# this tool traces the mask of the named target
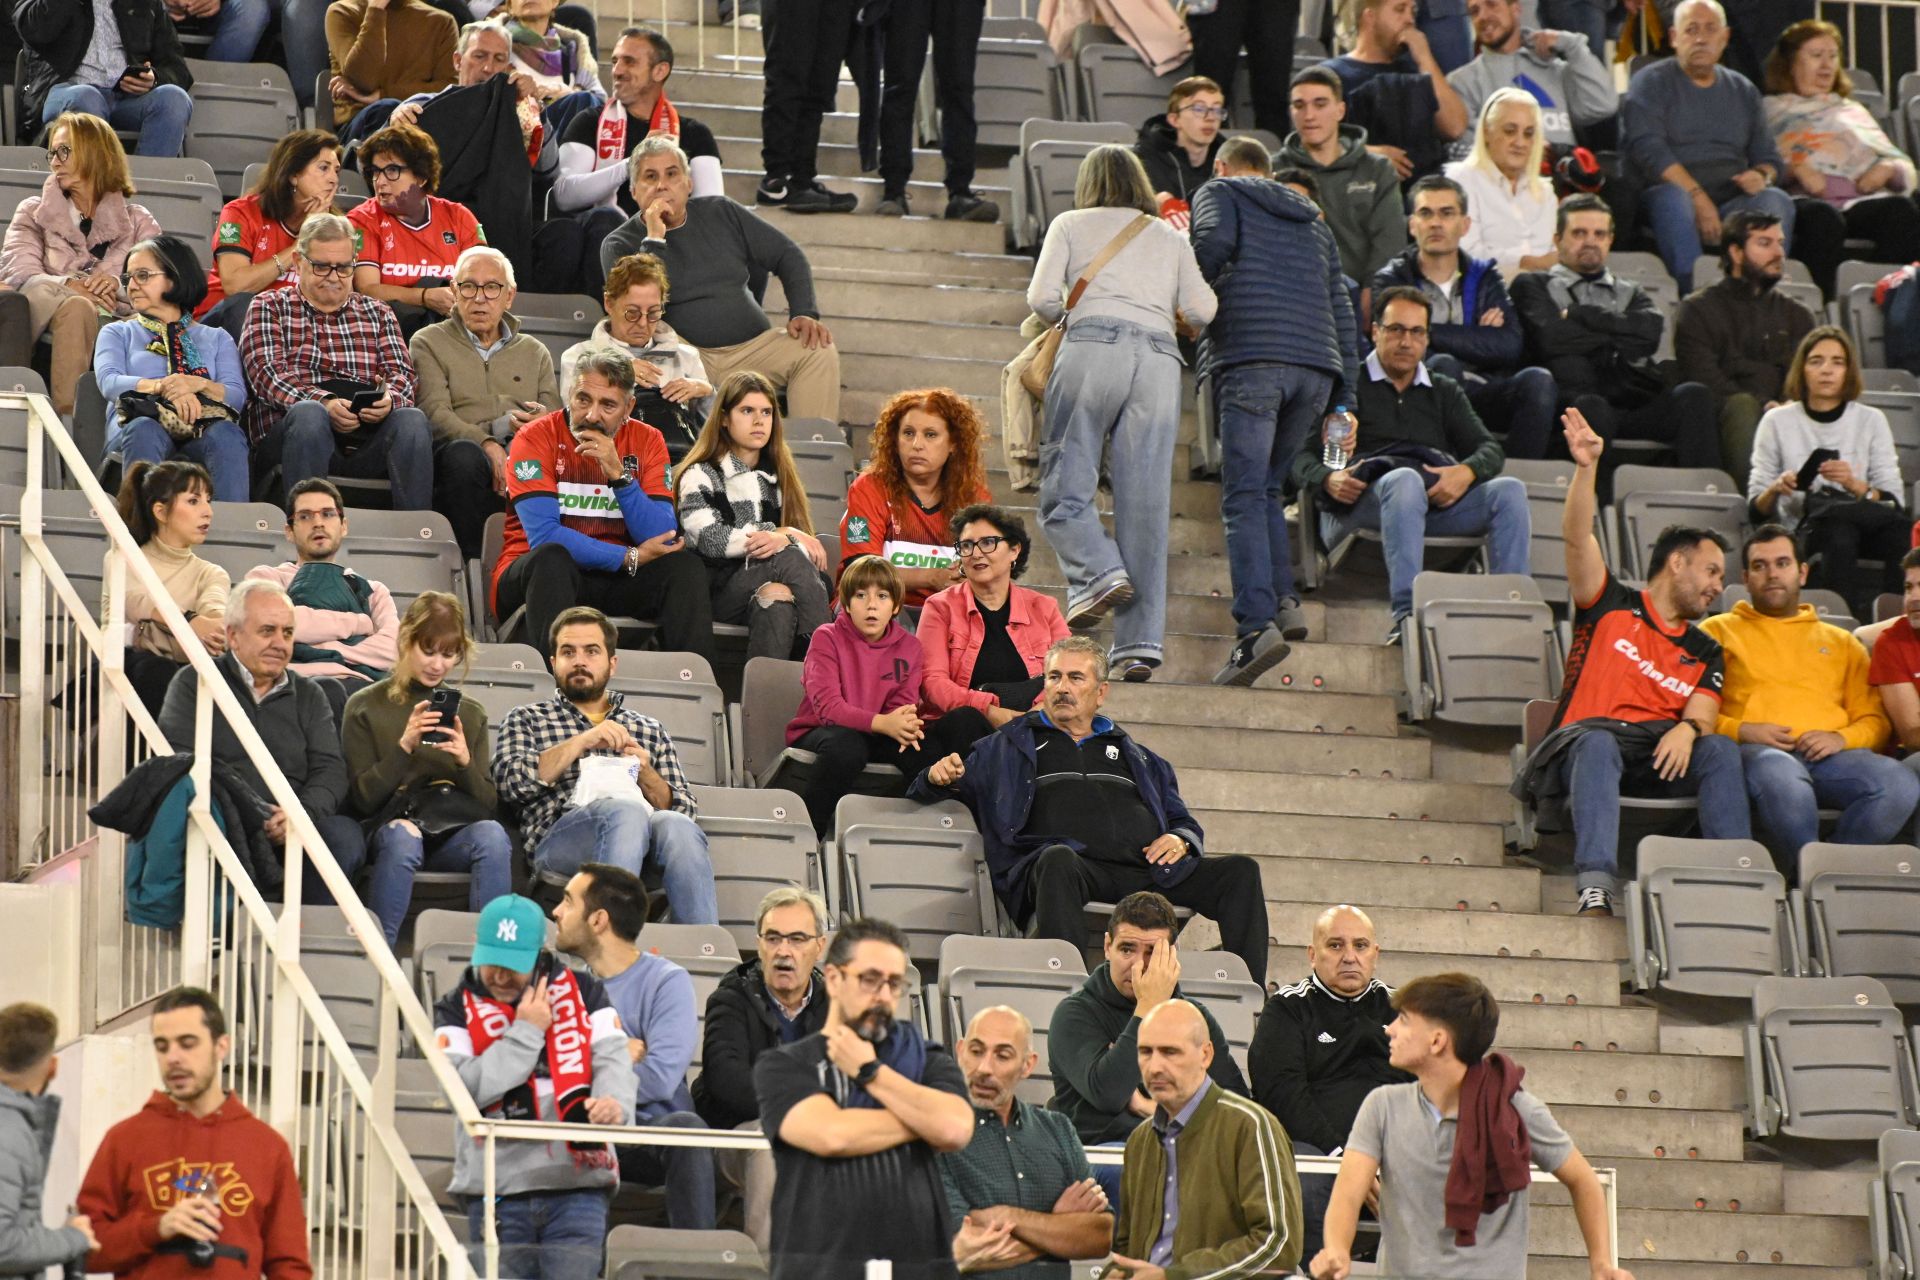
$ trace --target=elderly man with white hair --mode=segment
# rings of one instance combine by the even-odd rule
[[[428,420],[415,405],[418,377],[395,316],[389,306],[353,290],[356,235],[346,217],[325,212],[308,215],[296,239],[297,287],[258,294],[250,305],[239,349],[250,394],[243,421],[254,444],[256,465],[280,464],[284,492],[313,475],[388,479],[394,510],[422,510],[430,505],[434,475]]]
[[[477,558],[487,517],[504,509],[506,459],[513,435],[527,423],[561,406],[552,353],[541,340],[524,334],[511,311],[517,285],[512,262],[496,248],[475,245],[461,252],[453,267],[454,313],[416,332],[409,345],[419,381],[419,403],[430,424],[434,444],[435,508],[447,515],[464,555]]]
[[[279,584],[251,577],[235,584],[229,596],[225,618],[227,650],[213,661],[343,872],[351,879],[365,862],[365,841],[359,821],[339,812],[350,786],[333,712],[321,685],[289,668],[294,649],[295,615],[291,598]],[[187,665],[172,680],[158,720],[162,733],[180,750],[192,749],[199,677],[195,667]],[[272,800],[268,785],[227,719],[215,712],[211,739],[215,769],[233,777],[264,799]],[[304,863],[303,900],[311,905],[334,901],[310,864]],[[275,846],[285,845],[289,815],[274,804],[263,829]]]
[[[1718,247],[1723,219],[1745,209],[1777,216],[1790,244],[1794,215],[1793,199],[1776,185],[1784,168],[1757,88],[1745,76],[1720,64],[1731,33],[1718,0],[1683,0],[1675,10],[1671,35],[1676,57],[1644,66],[1630,81],[1621,110],[1622,143],[1636,177],[1646,185],[1643,199],[1661,257],[1684,294],[1691,291],[1692,267],[1705,246]]]
[[[635,149],[629,161],[631,193],[639,212],[605,238],[600,250],[602,266],[609,272],[621,258],[641,252],[659,259],[674,287],[664,317],[685,340],[699,349],[710,382],[719,386],[731,372],[759,371],[785,392],[790,416],[840,419],[839,353],[819,315],[810,265],[802,249],[767,220],[725,196],[695,197],[687,154],[668,138],[648,138]],[[784,326],[774,326],[757,299],[769,274],[779,279],[789,315]]]

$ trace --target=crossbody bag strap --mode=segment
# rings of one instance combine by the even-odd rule
[[[1074,308],[1091,282],[1130,241],[1146,228],[1154,219],[1149,215],[1142,213],[1103,247],[1076,281],[1066,301],[1065,310],[1069,312]]]

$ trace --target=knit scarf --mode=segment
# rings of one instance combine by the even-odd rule
[[[924,1073],[927,1057],[926,1042],[917,1029],[908,1022],[895,1022],[887,1039],[875,1046],[878,1061],[918,1084]],[[836,1091],[841,1094],[840,1106],[878,1109],[883,1106],[865,1088],[850,1077],[838,1073],[829,1062],[822,1064],[837,1076]]]
[[[210,375],[188,332],[188,324],[184,317],[180,321],[162,322],[143,313],[136,313],[133,318],[150,336],[145,350],[149,353],[159,355],[166,360],[169,374],[182,373],[206,378]]]
[[[625,108],[617,99],[609,97],[599,114],[596,141],[597,167],[623,160],[627,154],[625,138],[629,116]],[[657,99],[649,121],[648,133],[663,132],[678,142],[681,130],[679,113],[662,92]]]
[[[592,1029],[578,981],[565,965],[553,965],[547,977],[547,995],[552,1012],[544,1054],[554,1095],[556,1114],[561,1122],[587,1124],[586,1105],[592,1086]],[[477,1058],[511,1028],[516,1016],[515,1008],[494,999],[470,982],[462,987],[466,1026]],[[509,1119],[539,1119],[535,1084],[532,1077],[509,1091],[488,1111]],[[577,1167],[611,1167],[613,1156],[603,1143],[571,1143],[567,1145]]]

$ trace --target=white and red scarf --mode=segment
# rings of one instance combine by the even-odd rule
[[[596,139],[596,168],[624,160],[627,154],[626,135],[629,116],[624,106],[616,99],[609,96],[599,115]],[[648,133],[663,132],[677,141],[681,132],[679,113],[662,92],[658,97],[649,120]]]
[[[593,1029],[579,983],[573,973],[563,965],[554,965],[548,977],[547,995],[553,1017],[546,1034],[545,1055],[557,1118],[563,1122],[587,1124],[586,1103],[592,1087]],[[470,983],[462,988],[466,1027],[476,1058],[509,1030],[517,1017],[514,1007],[493,999]],[[507,1119],[539,1119],[536,1079],[532,1078],[508,1092],[489,1110]],[[612,1158],[605,1144],[567,1144],[577,1163],[597,1164]]]

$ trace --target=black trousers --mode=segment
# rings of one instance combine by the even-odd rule
[[[1600,436],[1609,443],[1617,438],[1659,440],[1672,446],[1679,466],[1691,468],[1723,468],[1717,416],[1711,391],[1698,382],[1683,382],[1634,407],[1621,407],[1594,393],[1575,397],[1573,404],[1580,409]]]
[[[1084,946],[1087,934],[1083,908],[1088,901],[1114,902],[1135,891],[1156,890],[1176,906],[1186,907],[1216,922],[1224,949],[1242,957],[1256,982],[1264,986],[1268,959],[1268,923],[1258,862],[1246,855],[1216,855],[1199,858],[1197,866],[1178,885],[1158,887],[1144,858],[1136,866],[1102,861],[1080,855],[1063,844],[1044,849],[1029,869],[1027,901],[1034,935]]]
[[[628,616],[658,624],[662,650],[695,653],[712,662],[715,654],[711,610],[705,566],[691,550],[671,553],[652,560],[631,577],[622,571],[583,570],[564,546],[556,542],[535,548],[515,560],[500,577],[496,605],[502,619],[524,604],[527,610],[525,641],[549,655],[548,633],[555,617],[574,605],[590,605],[612,616]]]
[[[1803,520],[1800,532],[1806,558],[1815,564],[1809,575],[1809,586],[1837,591],[1846,599],[1855,618],[1870,618],[1879,593],[1902,591],[1903,575],[1899,562],[1910,546],[1912,517],[1899,506],[1861,501],[1840,503],[1821,515]],[[1878,580],[1864,576],[1858,563],[1862,557],[1882,562]]]
[[[950,196],[969,192],[976,171],[975,63],[985,10],[984,0],[891,0],[884,35],[883,90],[879,121],[880,169],[886,195],[903,194],[911,174],[915,111],[918,87],[931,38],[936,95],[941,121],[941,147],[945,168],[945,184]]]
[[[839,71],[847,52],[857,0],[767,0],[762,17],[764,95],[762,116],[763,164],[767,178],[786,178],[793,187],[811,186],[817,175],[817,154],[823,115],[834,109]]]
[[[1189,15],[1187,21],[1193,39],[1194,74],[1214,79],[1231,105],[1240,49],[1247,49],[1254,120],[1233,122],[1240,127],[1256,127],[1284,138],[1291,132],[1289,97],[1294,42],[1300,17],[1300,0],[1220,0],[1214,13],[1206,15]]]
[[[1905,264],[1920,259],[1920,207],[1911,194],[1890,194],[1862,200],[1843,211],[1821,200],[1804,197],[1795,198],[1796,217],[1792,244],[1793,256],[1804,262],[1823,292],[1832,300],[1839,263],[1850,256],[1843,243],[1849,238],[1870,240],[1874,243],[1865,260],[1876,262]]]
[[[486,522],[491,515],[504,510],[504,501],[494,490],[492,465],[480,443],[469,440],[445,440],[435,444],[433,508],[448,518],[463,557],[470,560],[480,558]]]
[[[540,225],[531,242],[536,277],[544,288],[556,292],[573,292],[596,298],[603,297],[606,272],[601,262],[601,243],[628,218],[618,206],[596,206],[589,209],[559,214]]]
[[[966,755],[977,740],[993,730],[983,713],[968,706],[946,713],[927,727],[920,746],[904,749],[891,737],[842,726],[821,726],[809,731],[795,745],[817,754],[803,797],[817,834],[824,838],[834,831],[838,801],[852,792],[860,772],[870,763],[895,764],[910,782],[921,770],[950,754]]]

